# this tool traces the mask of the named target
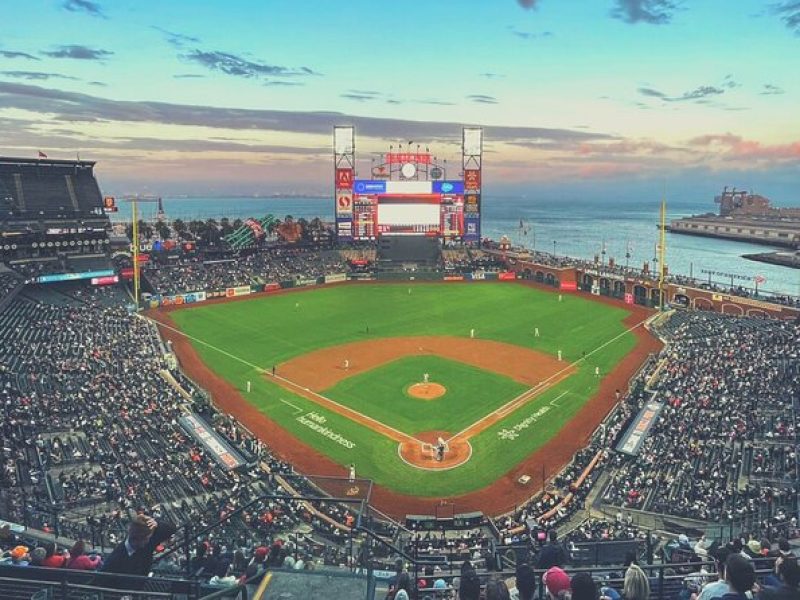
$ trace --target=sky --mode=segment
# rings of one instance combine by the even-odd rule
[[[561,193],[633,196],[666,187],[680,194],[712,194],[726,185],[751,188],[782,203],[800,203],[800,0],[453,0],[386,2],[371,0],[228,0],[224,2],[195,0],[0,0],[13,7],[0,22],[0,156],[36,157],[39,150],[54,158],[95,160],[103,192],[204,195],[293,193],[330,194],[333,186],[332,126],[354,124],[360,175],[367,177],[372,156],[411,141],[458,165],[462,126],[484,127],[484,194],[520,195]]]

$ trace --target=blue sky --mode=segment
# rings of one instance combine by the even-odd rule
[[[330,131],[334,124],[355,123],[362,160],[404,138],[428,145],[441,156],[457,159],[461,124],[486,126],[485,182],[499,193],[522,193],[534,189],[641,189],[651,182],[675,181],[675,187],[753,185],[781,201],[799,188],[800,122],[796,117],[800,79],[800,1],[735,0],[592,0],[583,2],[490,0],[389,3],[370,1],[192,1],[32,0],[14,5],[14,17],[0,23],[0,154],[33,157],[40,148],[52,157],[97,159],[102,184],[115,192],[214,193],[327,192],[331,182]]]

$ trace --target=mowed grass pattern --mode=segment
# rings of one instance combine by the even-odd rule
[[[445,431],[455,434],[507,402],[528,388],[524,385],[504,376],[488,372],[473,366],[435,356],[424,355],[399,359],[361,374],[344,379],[335,386],[324,391],[323,395],[410,435],[425,431]],[[443,384],[447,390],[446,394],[437,399],[425,400],[410,397],[404,391],[409,385],[422,381],[424,373],[429,373],[431,382]]]
[[[277,295],[260,295],[249,300],[184,308],[171,314],[178,327],[199,341],[191,342],[210,369],[230,382],[263,413],[309,445],[343,465],[355,463],[360,474],[396,491],[421,496],[450,496],[478,489],[492,483],[568,425],[570,419],[600,386],[594,374],[595,367],[607,374],[635,345],[635,338],[621,321],[629,314],[624,308],[605,305],[574,294],[564,294],[560,303],[557,293],[513,283],[474,283],[466,284],[360,284],[318,288]],[[415,335],[446,335],[467,338],[472,327],[478,337],[519,345],[553,355],[560,349],[566,362],[579,361],[584,351],[591,354],[577,365],[576,373],[472,439],[473,457],[462,467],[442,472],[427,472],[408,466],[397,456],[397,444],[372,430],[280,388],[246,362],[268,371],[272,365],[317,349],[365,339]],[[312,410],[326,419],[326,426],[356,444],[351,449],[315,432],[296,419]],[[505,429],[510,429],[565,392],[548,413],[513,439],[499,435]],[[434,424],[420,419],[416,431],[434,430]],[[246,394],[246,381],[252,381],[252,393]],[[533,327],[540,327],[540,337],[533,337]],[[206,344],[238,357],[233,358]],[[548,472],[558,465],[547,465]]]

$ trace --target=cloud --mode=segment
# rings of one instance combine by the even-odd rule
[[[179,79],[200,78],[204,78],[207,76],[200,74],[175,74],[172,78]]]
[[[292,68],[284,66],[273,65],[252,61],[233,54],[219,51],[204,51],[195,49],[189,53],[182,55],[184,59],[201,65],[213,71],[218,71],[229,75],[247,78],[258,78],[270,76],[281,77],[310,76],[319,74],[307,67]]]
[[[37,57],[27,53],[15,51],[6,51],[0,50],[0,57],[9,59],[22,58],[39,61],[40,59]]]
[[[61,45],[57,50],[51,51],[43,51],[42,54],[54,58],[65,58],[83,60],[103,60],[114,53],[110,51],[90,48],[82,45]]]
[[[479,76],[488,79],[492,80],[493,79],[501,79],[507,77],[503,74],[501,74],[490,72],[486,72],[484,73],[480,73]]]
[[[254,130],[329,135],[333,124],[353,124],[361,137],[383,139],[421,139],[431,142],[438,140],[450,142],[460,139],[462,125],[471,125],[445,121],[421,121],[375,117],[366,117],[328,111],[284,111],[265,109],[244,109],[147,101],[128,101],[112,100],[82,93],[59,90],[21,83],[0,82],[0,108],[15,109],[54,115],[62,124],[113,121],[124,123],[150,123],[166,125],[196,126],[235,130]],[[486,138],[498,143],[524,142],[529,139],[545,139],[561,142],[576,142],[617,138],[609,134],[566,129],[523,126],[484,126]]]
[[[78,80],[78,78],[54,73],[50,73],[26,71],[2,71],[1,73],[6,76],[9,77],[34,81],[43,81],[51,79]]]
[[[102,18],[107,18],[103,12],[99,4],[90,0],[65,0],[62,4],[62,8],[71,12],[83,12],[92,16]]]
[[[266,81],[262,84],[266,87],[279,86],[304,86],[306,83],[295,81],[285,81],[273,80],[271,81]]]
[[[779,16],[786,26],[796,34],[800,36],[800,1],[794,0],[782,2],[771,7],[773,12]]]
[[[377,100],[379,96],[375,95],[349,92],[340,95],[341,98],[362,102]]]
[[[538,4],[539,0],[517,0],[519,5],[523,8],[529,10],[536,9]]]
[[[704,86],[700,86],[690,91],[688,91],[679,97],[667,99],[670,101],[689,101],[693,100],[697,101],[709,97],[723,94],[724,90],[718,87],[706,85]]]
[[[637,91],[642,95],[660,99],[665,102],[676,102],[693,101],[697,103],[705,103],[707,98],[719,95],[724,94],[725,90],[719,87],[708,85],[703,85],[677,96],[671,96],[652,87],[640,87]]]
[[[723,152],[722,156],[723,160],[786,162],[800,162],[800,141],[793,142],[786,144],[766,145],[754,140],[746,140],[740,136],[729,133],[723,134],[713,134],[701,136],[689,140],[690,146],[703,147]]]
[[[182,48],[189,43],[200,43],[200,39],[196,37],[170,31],[158,26],[153,25],[151,28],[162,33],[165,37],[168,43],[178,48]]]
[[[641,87],[637,89],[639,93],[646,96],[660,98],[665,100],[668,96],[664,93],[652,88],[646,87]]]
[[[677,8],[675,3],[670,0],[616,0],[616,6],[611,12],[612,17],[619,19],[627,23],[634,24],[642,22],[657,25],[666,24],[671,21],[673,11]]]
[[[735,81],[732,74],[727,74],[723,80],[722,86],[728,89],[734,89],[742,86],[741,84]]]
[[[89,84],[90,85],[98,87],[108,87],[108,84],[98,81],[90,81]]]
[[[497,104],[498,102],[496,98],[492,96],[481,94],[473,94],[465,97],[475,103],[488,104]]]
[[[552,37],[553,33],[550,31],[538,32],[540,33],[533,32],[529,32],[518,30],[514,26],[509,26],[509,30],[510,30],[512,34],[522,39],[527,40],[542,39]]]
[[[764,84],[761,92],[758,93],[761,95],[781,95],[785,93],[783,89],[773,84]]]

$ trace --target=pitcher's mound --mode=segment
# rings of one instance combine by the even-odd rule
[[[407,393],[414,398],[425,400],[430,400],[438,398],[445,394],[447,390],[443,385],[436,383],[416,383],[407,388]]]
[[[441,461],[437,460],[435,450],[430,446],[435,446],[439,438],[448,439],[450,434],[446,432],[431,431],[417,434],[415,440],[401,442],[398,448],[398,453],[402,460],[411,466],[426,470],[448,470],[462,465],[470,459],[472,454],[472,448],[468,441],[460,439],[451,439],[448,443],[448,449]],[[426,442],[428,446],[423,449],[422,442]]]

